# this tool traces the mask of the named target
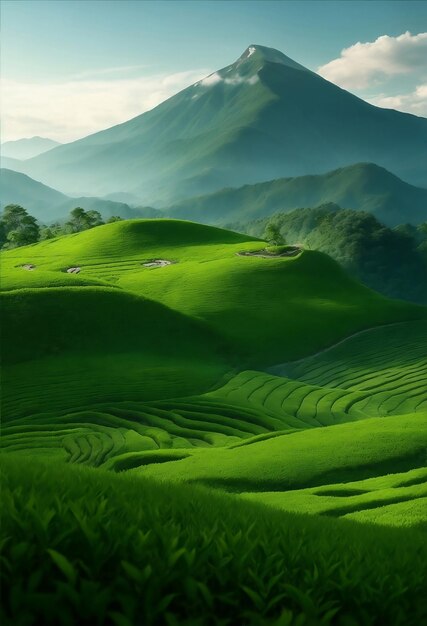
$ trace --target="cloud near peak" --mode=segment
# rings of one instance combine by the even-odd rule
[[[341,56],[318,68],[318,73],[323,77],[344,88],[351,89],[362,89],[384,81],[388,78],[401,74],[409,74],[415,72],[427,72],[427,32],[413,35],[408,31],[396,37],[382,35],[372,42],[362,43],[358,42],[348,48],[342,49]]]

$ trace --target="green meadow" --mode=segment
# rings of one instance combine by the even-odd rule
[[[420,625],[427,617],[427,607],[422,590],[426,583],[427,473],[427,308],[384,297],[354,281],[326,254],[301,248],[296,256],[247,256],[239,253],[264,250],[266,242],[245,235],[181,220],[125,220],[1,253],[2,387],[2,583],[5,594],[3,623],[19,626],[93,624],[239,625]]]

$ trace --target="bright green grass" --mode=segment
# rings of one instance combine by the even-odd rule
[[[4,289],[13,289],[34,283],[40,286],[41,279],[34,278],[38,272],[50,272],[45,281],[48,286],[53,284],[52,271],[65,286],[78,284],[72,279],[106,281],[127,291],[153,299],[189,317],[203,320],[228,342],[232,350],[251,367],[305,356],[360,329],[390,322],[425,317],[424,308],[387,300],[349,279],[336,263],[321,253],[307,251],[294,258],[262,258],[237,256],[238,251],[263,248],[265,244],[249,237],[228,231],[177,220],[128,220],[4,253],[2,267]],[[150,269],[143,267],[142,263],[153,258],[162,258],[175,263],[164,268]],[[64,271],[71,266],[81,266],[81,272],[77,277],[64,275]],[[17,265],[32,263],[38,267],[31,273]]]
[[[187,261],[170,266],[163,271],[131,272],[124,274],[117,283],[125,289],[141,293],[189,316],[201,318],[235,345],[237,350],[248,355],[247,363],[253,367],[301,357],[321,349],[358,330],[391,322],[424,317],[426,312],[422,307],[408,308],[405,303],[385,299],[349,279],[336,263],[321,253],[306,251],[296,257],[271,259],[230,255],[226,258]]]
[[[426,411],[427,405],[427,322],[420,321],[386,326],[367,331],[348,339],[336,346],[321,353],[294,363],[288,363],[270,370],[313,385],[337,388],[360,394],[360,399],[352,405],[353,409],[370,414],[375,413],[381,415],[403,413],[413,411]]]
[[[110,400],[147,400],[183,394],[198,393],[210,388],[230,369],[233,358],[223,341],[197,320],[192,320],[157,303],[115,288],[80,286],[70,289],[55,287],[39,289],[19,289],[2,293],[1,315],[4,330],[2,346],[3,366],[3,416],[5,420],[18,415],[29,415],[43,411],[84,406]]]
[[[297,489],[306,487],[358,480],[393,472],[406,471],[424,466],[426,461],[427,433],[427,414],[412,414],[380,418],[375,418],[320,428],[309,429],[288,435],[280,435],[246,445],[235,446],[230,449],[219,448],[193,452],[191,456],[177,463],[153,466],[146,470],[148,475],[169,480],[197,481],[233,491],[265,491]]]
[[[405,473],[395,473],[369,479],[305,489],[282,492],[244,493],[242,497],[288,511],[316,515],[325,515],[384,525],[427,528],[427,468],[409,470]]]
[[[223,385],[224,378],[252,360],[260,363],[311,351],[365,325],[424,314],[424,309],[385,300],[349,280],[336,264],[323,255],[306,252],[296,258],[268,259],[237,257],[236,252],[263,244],[234,233],[185,222],[169,220],[138,220],[113,224],[5,253],[2,272],[5,279],[2,310],[4,327],[8,329],[3,342],[4,373],[3,402],[4,426],[2,444],[6,450],[47,449],[72,462],[113,467],[136,466],[150,450],[215,447],[233,445],[253,439],[383,415],[382,402],[394,402],[393,383],[379,395],[369,388],[305,381],[303,371],[298,381],[253,371],[242,372]],[[386,366],[393,351],[396,376],[407,375],[410,386],[399,390],[398,414],[419,410],[425,366],[417,344],[426,326],[418,322],[397,325],[385,343],[380,329],[377,342],[348,347],[349,358],[361,358],[364,374],[369,373],[368,361],[375,353],[374,371]],[[176,264],[151,271],[140,264],[150,258],[167,258]],[[63,273],[69,264],[83,267],[78,276]],[[16,266],[28,261],[38,266],[32,273]],[[117,427],[124,436],[111,441],[111,432]],[[92,284],[102,279],[109,288]],[[147,294],[169,305],[146,299]],[[378,348],[387,343],[384,354]],[[130,446],[127,439],[136,438]]]
[[[2,254],[3,390],[2,458],[7,473],[3,574],[8,589],[5,622],[19,625],[148,624],[309,626],[331,624],[421,624],[422,555],[418,532],[426,526],[425,509],[426,411],[425,309],[387,300],[353,282],[327,256],[306,251],[294,258],[268,259],[237,256],[237,252],[266,245],[231,232],[170,220],[121,222]],[[383,324],[317,355],[294,362],[362,329]],[[287,361],[279,376],[249,369]],[[141,263],[158,258],[174,262],[165,268],[147,269]],[[371,524],[406,527],[406,532],[387,528],[379,534]],[[64,272],[70,265],[83,268],[77,277]],[[32,273],[16,266],[30,262],[38,266]],[[331,519],[335,517],[354,519],[358,524]],[[150,477],[174,484],[151,483]]]
[[[3,459],[1,544],[2,550],[2,623],[22,626],[43,624],[47,626],[123,626],[164,624],[190,626],[210,624],[260,626],[324,625],[419,626],[426,618],[425,582],[426,545],[422,533],[391,528],[380,529],[344,521],[289,514],[189,485],[160,485],[130,473],[119,475],[43,460],[10,456]]]

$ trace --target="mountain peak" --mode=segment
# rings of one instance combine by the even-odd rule
[[[274,63],[284,65],[291,68],[306,71],[310,71],[303,66],[276,49],[256,44],[250,44],[237,61],[238,64],[248,61],[257,61],[263,63]]]

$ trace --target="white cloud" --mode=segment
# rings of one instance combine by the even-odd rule
[[[46,136],[62,142],[67,142],[127,120],[152,108],[184,88],[206,75],[207,70],[201,69],[167,75],[142,76],[129,78],[109,79],[100,77],[93,79],[74,78],[60,83],[48,84],[26,83],[3,79],[1,87],[2,113],[2,141],[17,139],[37,135]],[[114,74],[115,67],[104,72]]]
[[[256,75],[255,73],[254,75],[248,78],[240,76],[237,76],[233,78],[225,78],[224,81],[227,84],[233,85],[246,84],[252,85],[259,81],[257,73]]]
[[[202,80],[199,84],[205,87],[209,87],[213,86],[222,82],[227,85],[239,85],[244,84],[253,85],[259,80],[256,74],[250,77],[246,77],[238,75],[231,78],[227,77],[223,78],[217,71]]]
[[[414,114],[423,117],[427,117],[427,83],[418,85],[412,93],[389,96],[383,94],[367,99],[370,103],[380,107],[394,109]]]
[[[347,89],[362,89],[382,82],[388,78],[396,75],[427,72],[427,32],[413,35],[408,31],[396,37],[385,35],[378,37],[375,41],[363,43],[359,42],[343,50],[340,57],[329,62],[318,69],[318,73],[326,79]]]
[[[201,81],[200,80],[200,84],[206,87],[210,87],[215,85],[216,84],[217,84],[223,80],[220,75],[216,72],[211,74],[205,78]]]

